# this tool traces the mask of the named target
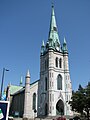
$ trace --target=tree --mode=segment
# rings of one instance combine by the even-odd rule
[[[89,82],[85,89],[85,105],[84,109],[87,113],[88,120],[89,120],[90,107],[90,82]]]
[[[74,90],[72,96],[72,101],[69,102],[73,111],[80,113],[81,113],[81,116],[84,112],[88,113],[86,115],[88,119],[89,120],[90,106],[90,83],[88,83],[88,84],[84,89],[80,84],[78,90],[74,92]]]

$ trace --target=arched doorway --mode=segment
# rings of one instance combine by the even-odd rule
[[[48,106],[46,102],[45,107],[45,116],[49,115],[48,114]]]
[[[64,104],[62,100],[61,99],[57,102],[56,107],[56,114],[59,115],[64,115]]]

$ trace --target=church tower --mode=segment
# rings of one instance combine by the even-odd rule
[[[70,105],[68,104],[71,98],[72,94],[72,90],[70,77],[69,64],[68,59],[68,55],[67,44],[65,38],[62,46],[61,45],[59,38],[58,31],[56,23],[54,8],[53,4],[52,6],[51,17],[50,24],[50,28],[47,42],[45,45],[44,40],[41,47],[40,64],[40,75],[39,90],[38,109],[38,114],[42,116],[42,115],[47,116],[64,115],[71,115],[72,113],[70,107]]]

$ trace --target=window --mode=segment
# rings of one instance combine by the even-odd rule
[[[50,95],[50,103],[51,101],[51,93]]]
[[[52,28],[54,29],[52,30],[57,31],[57,28],[55,27]]]
[[[47,78],[45,78],[45,89],[47,92]]]
[[[37,109],[36,108],[36,93],[33,93],[33,110]]]
[[[55,62],[57,68],[58,66],[58,59],[57,56]]]
[[[57,90],[62,90],[62,76],[59,74],[57,78]]]
[[[46,59],[45,62],[45,69],[46,71],[47,64]]]
[[[52,88],[54,85],[52,81],[52,83]]]
[[[51,86],[51,80],[50,82],[50,88]]]
[[[42,96],[40,94],[40,103],[42,103]]]
[[[50,114],[51,112],[51,105],[50,107]]]
[[[54,94],[52,94],[52,100],[54,103]]]
[[[51,77],[51,71],[50,73],[50,79]]]
[[[67,103],[68,101],[68,94],[66,97]]]
[[[48,69],[49,62],[47,58],[47,67]]]
[[[60,57],[59,62],[59,67],[62,68],[62,59]]]
[[[53,78],[53,74],[52,72],[52,76]]]
[[[49,62],[48,60],[49,59],[45,60],[45,70],[48,68]]]

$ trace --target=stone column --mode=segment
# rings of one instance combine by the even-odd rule
[[[30,78],[29,69],[26,76],[25,85],[25,91],[24,104],[24,109],[23,120],[29,120],[30,118],[31,105],[30,104]]]

